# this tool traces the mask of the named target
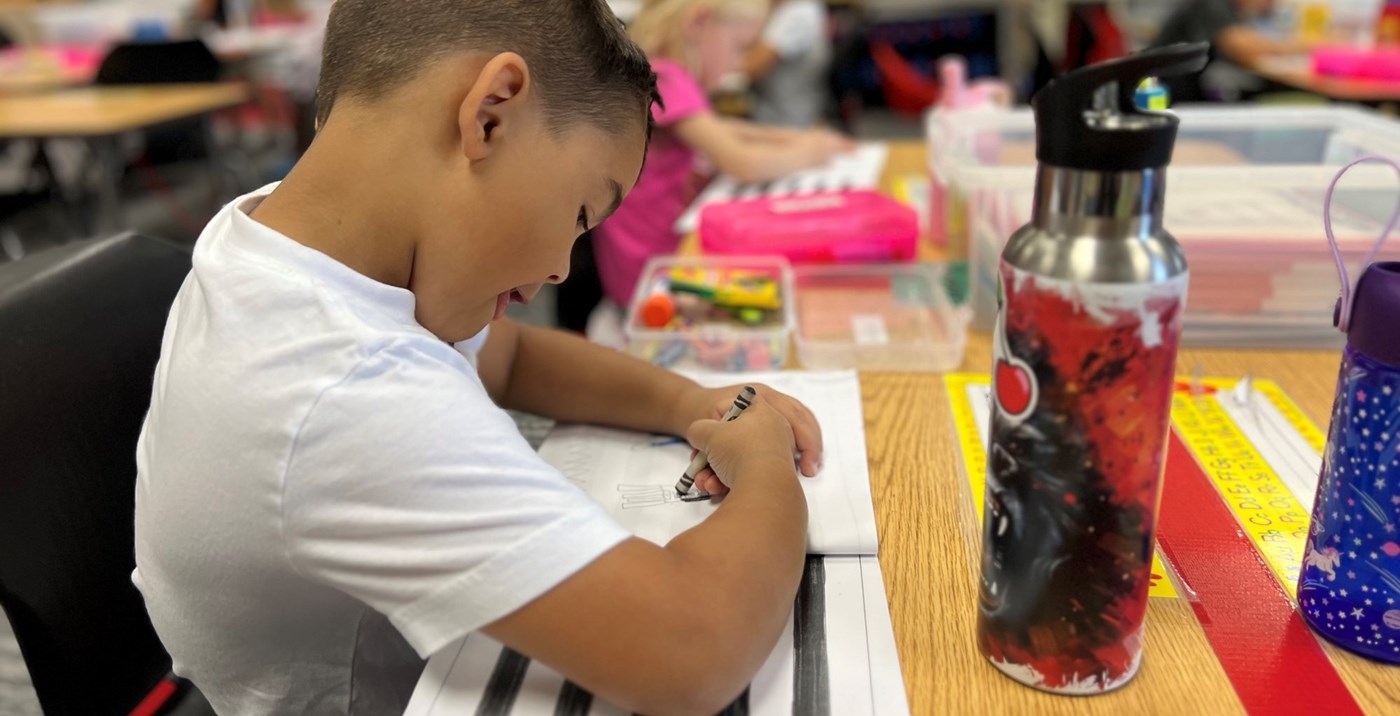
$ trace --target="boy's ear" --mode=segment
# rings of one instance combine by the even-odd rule
[[[492,153],[504,138],[519,131],[528,116],[524,108],[532,87],[528,66],[523,57],[513,52],[505,52],[492,57],[483,67],[468,91],[459,109],[458,123],[462,139],[462,152],[469,160],[480,160]]]

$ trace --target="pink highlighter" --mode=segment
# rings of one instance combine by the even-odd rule
[[[917,215],[912,209],[877,192],[866,190],[837,192],[730,202],[707,206],[700,215],[699,240],[704,253],[726,255],[780,255],[795,263],[819,264],[912,261],[916,255],[919,231]]]

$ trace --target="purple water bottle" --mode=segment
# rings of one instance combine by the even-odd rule
[[[1327,216],[1326,225],[1343,283],[1334,323],[1347,335],[1328,437],[1297,594],[1301,614],[1317,632],[1346,649],[1383,661],[1400,664],[1400,262],[1371,263],[1384,241],[1384,234],[1363,264],[1363,272],[1353,292]],[[1392,161],[1368,157],[1345,167],[1342,172],[1363,161],[1383,161],[1400,170]],[[1387,235],[1397,221],[1393,217]]]

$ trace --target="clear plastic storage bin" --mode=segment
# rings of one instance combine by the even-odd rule
[[[1338,168],[1368,153],[1400,158],[1400,125],[1369,112],[1350,108],[1186,108],[1177,110],[1181,123],[1175,155],[1167,174],[1165,228],[1183,244],[1192,270],[1184,339],[1189,346],[1335,347],[1341,340],[1331,321],[1336,294],[1335,268],[1322,227],[1324,193]],[[931,114],[928,126],[934,178],[949,183],[945,230],[968,245],[970,300],[977,330],[990,330],[994,322],[997,267],[1002,249],[1012,233],[1030,220],[1035,176],[1034,122],[1030,110],[954,117]],[[1354,266],[1374,242],[1394,208],[1395,177],[1389,168],[1362,165],[1349,173],[1334,196],[1333,221],[1344,255]]]
[[[966,345],[969,308],[952,306],[944,284],[944,266],[930,264],[871,264],[863,265],[800,266],[794,270],[797,320],[796,337],[801,364],[808,369],[854,369],[876,372],[941,372],[958,369],[962,362]]]
[[[794,322],[792,275],[788,261],[778,257],[664,257],[651,259],[644,268],[627,315],[625,330],[629,340],[629,352],[660,366],[678,369],[728,371],[764,371],[784,368],[787,364]],[[718,306],[729,298],[703,299],[703,315],[697,315],[695,302],[688,298],[699,294],[671,290],[673,278],[684,275],[713,289],[744,276],[758,276],[772,282],[778,305],[761,311],[762,319],[750,325],[731,313],[731,308]],[[664,325],[648,325],[647,318],[657,323],[647,303],[657,293],[677,297],[684,294],[690,311],[683,307]],[[761,290],[731,285],[735,301],[762,303],[773,298]]]

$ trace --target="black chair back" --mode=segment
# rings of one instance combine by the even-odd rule
[[[208,83],[220,81],[221,63],[200,39],[186,41],[119,44],[111,50],[100,65],[95,81],[99,85],[131,85]],[[196,160],[208,157],[210,152],[206,130],[207,116],[180,120],[145,130],[145,161],[155,165],[164,165],[186,160]]]
[[[169,671],[171,661],[155,635],[140,594],[132,584],[136,441],[151,397],[153,375],[170,306],[192,263],[188,249],[129,233],[115,238],[69,244],[0,266],[0,597],[9,618],[45,714],[93,716],[128,713]]]
[[[162,84],[181,83],[206,83],[219,81],[221,72],[220,62],[202,40],[195,39],[186,41],[119,44],[109,51],[99,67],[95,82],[99,85]]]

